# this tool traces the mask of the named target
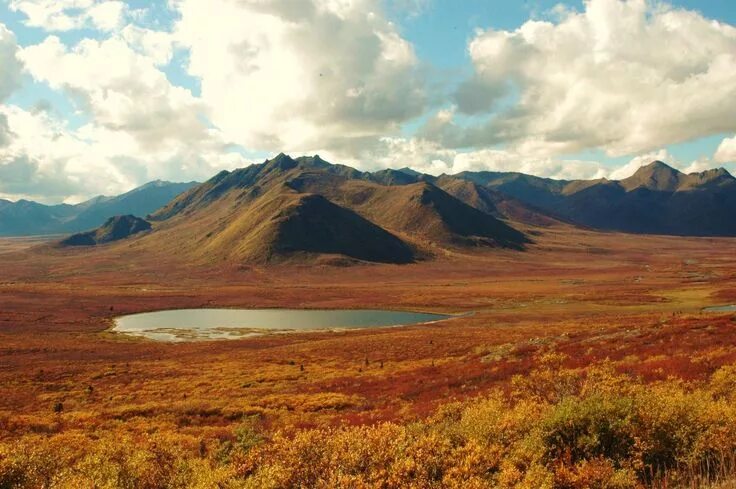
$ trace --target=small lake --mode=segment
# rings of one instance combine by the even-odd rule
[[[287,309],[181,309],[159,311],[122,316],[115,319],[114,331],[130,335],[139,336],[154,340],[171,342],[213,340],[218,339],[236,339],[270,333],[317,330],[336,330],[398,326],[433,322],[448,319],[457,316],[415,312],[380,310],[312,310]]]
[[[705,312],[732,312],[736,311],[736,305],[726,305],[722,306],[719,306],[707,307],[702,310]]]

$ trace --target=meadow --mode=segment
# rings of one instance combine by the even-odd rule
[[[736,240],[642,236],[549,228],[526,253],[499,250],[458,252],[415,264],[340,266],[340,262],[259,266],[208,264],[190,268],[172,256],[120,255],[103,247],[85,252],[6,245],[0,261],[0,487],[513,487],[524,488],[729,487],[736,462],[736,332],[732,313],[703,313],[704,306],[736,303]],[[109,331],[115,315],[180,307],[236,307],[377,308],[473,314],[446,322],[386,329],[270,335],[233,341],[168,344],[121,336]]]

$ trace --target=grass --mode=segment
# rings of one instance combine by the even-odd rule
[[[174,256],[150,255],[134,248],[123,266],[117,251],[105,246],[89,252],[23,249],[0,255],[0,454],[0,487],[159,487],[162,479],[172,487],[306,486],[397,487],[413,477],[422,484],[469,487],[638,487],[697,487],[731,475],[733,451],[729,406],[736,387],[729,365],[736,364],[736,328],[730,314],[701,314],[701,306],[736,302],[734,254],[736,241],[615,235],[553,228],[544,231],[529,252],[479,251],[406,266],[309,267],[293,264],[269,268],[254,266],[187,267]],[[120,338],[107,330],[113,316],[170,307],[251,307],[388,308],[474,314],[445,323],[375,330],[266,336],[225,342],[166,344]],[[386,448],[387,440],[402,440],[402,451]],[[314,482],[316,467],[324,468],[326,480]],[[569,424],[578,428],[571,434],[557,429]]]

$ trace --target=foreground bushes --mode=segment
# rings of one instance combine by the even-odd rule
[[[443,405],[432,418],[419,423],[304,430],[291,433],[260,434],[253,420],[247,420],[226,440],[195,440],[183,436],[134,438],[106,432],[99,440],[87,435],[61,434],[50,437],[27,437],[0,445],[0,488],[21,487],[243,487],[247,488],[332,487],[583,488],[696,487],[727,480],[734,474],[736,443],[736,368],[725,367],[714,374],[710,382],[693,387],[674,380],[646,386],[616,373],[606,365],[578,371],[558,370],[552,361],[547,366],[513,382],[512,391],[469,402]]]

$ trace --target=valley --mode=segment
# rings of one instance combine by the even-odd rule
[[[487,249],[458,251],[433,260],[404,265],[367,264],[348,266],[290,263],[263,265],[183,266],[179,256],[149,255],[133,248],[122,265],[118,247],[93,247],[81,255],[77,248],[43,250],[33,247],[0,254],[3,265],[0,317],[0,422],[4,429],[0,443],[22,446],[40,437],[51,440],[46,446],[77,440],[92,454],[102,441],[93,442],[101,431],[129,439],[129,445],[148,452],[151,436],[195,458],[198,450],[215,453],[245,421],[255,422],[262,437],[313,427],[372,425],[388,421],[402,424],[426,418],[450,401],[466,402],[512,386],[516,375],[525,376],[544,366],[550,354],[560,355],[558,368],[586,371],[600,364],[649,383],[665,382],[672,377],[698,383],[736,359],[736,335],[730,313],[702,313],[702,307],[736,303],[734,255],[736,239],[641,236],[587,231],[563,225],[541,231],[526,251]],[[475,314],[445,322],[395,328],[262,336],[229,341],[165,343],[135,339],[111,332],[112,317],[146,311],[189,307],[221,308],[384,309]]]
[[[434,468],[423,443],[441,452],[442,468],[422,476],[460,487],[526,487],[520,477],[541,476],[532,486],[545,487],[544,479],[586,488],[590,477],[625,478],[633,488],[643,480],[689,481],[714,474],[686,465],[682,454],[660,453],[660,441],[615,463],[603,458],[596,467],[570,461],[552,451],[555,442],[539,438],[568,400],[602,409],[630,395],[642,426],[661,421],[645,418],[651,402],[666,402],[667,422],[694,429],[720,429],[710,413],[731,398],[717,382],[729,382],[736,357],[736,333],[730,309],[707,312],[704,308],[736,304],[736,238],[632,234],[581,227],[482,185],[446,176],[429,183],[408,174],[365,174],[315,158],[295,160],[283,155],[259,165],[221,174],[184,193],[147,217],[115,216],[98,229],[65,238],[0,238],[0,478],[23,477],[29,487],[56,476],[69,488],[110,477],[135,477],[135,487],[157,487],[161,480],[183,480],[181,487],[235,487],[334,486],[347,465],[361,484],[376,473],[360,464],[383,464],[404,487],[419,476],[401,469],[406,462]],[[359,312],[366,309],[455,315],[451,320],[392,327],[302,331],[297,334],[235,334],[221,329],[228,341],[157,341],[116,332],[115,317],[175,309],[275,309]],[[490,406],[497,410],[481,419],[524,434],[500,446],[492,439],[477,439],[462,419]],[[687,455],[710,461],[713,439],[678,442]],[[385,452],[380,445],[399,436],[418,452],[396,452],[392,462],[374,460]],[[483,453],[498,449],[498,459],[483,461],[491,472],[475,473],[475,442]],[[637,464],[656,464],[672,464],[666,475],[638,472]],[[362,443],[369,443],[362,462],[341,459]],[[524,409],[534,409],[541,425],[522,423]],[[201,339],[165,330],[154,339]],[[635,436],[655,436],[656,428],[637,426]],[[90,475],[90,467],[104,467],[105,474]],[[618,420],[619,414],[606,412],[603,419]],[[736,442],[726,433],[718,444]]]

